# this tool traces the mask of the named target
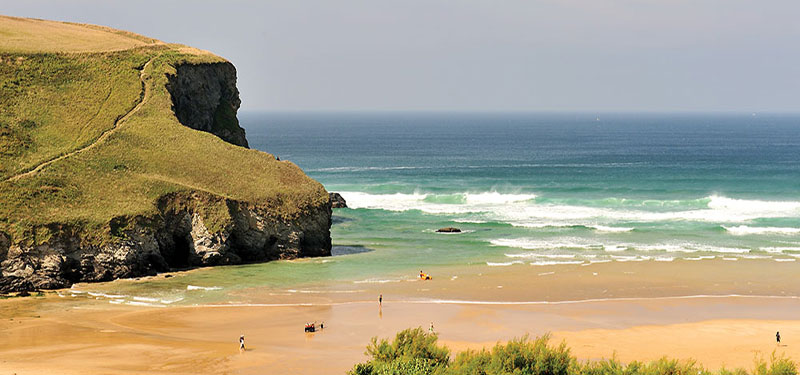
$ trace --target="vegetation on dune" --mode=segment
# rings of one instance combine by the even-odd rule
[[[54,51],[49,41],[61,31],[68,42],[78,26],[118,37],[132,38],[140,44],[153,40],[123,32],[109,32],[107,28],[42,21],[52,34],[44,39],[32,38],[23,53],[9,46],[11,39],[25,38],[29,30],[9,27],[9,17],[0,17],[0,31],[11,36],[0,44],[0,134],[0,231],[8,234],[14,242],[45,242],[54,232],[75,231],[86,241],[99,243],[112,240],[123,232],[108,224],[123,218],[148,218],[157,212],[159,198],[172,194],[177,197],[188,197],[190,193],[200,193],[210,205],[205,210],[212,230],[222,228],[226,221],[223,199],[231,199],[259,205],[284,218],[292,218],[328,200],[324,188],[290,162],[279,162],[271,155],[229,144],[214,135],[182,126],[174,116],[170,94],[165,87],[168,74],[175,74],[177,65],[227,63],[223,58],[181,45],[156,43],[108,52],[73,52],[75,46],[67,45],[64,51]],[[235,113],[216,113],[223,124],[233,124]],[[19,176],[49,161],[48,166],[23,177]],[[41,51],[31,52],[40,43]]]
[[[427,333],[419,327],[398,332],[393,342],[383,339],[373,338],[366,351],[370,359],[363,363],[356,364],[347,374],[352,375],[576,375],[790,375],[797,375],[796,363],[785,357],[773,354],[768,362],[762,358],[756,359],[752,372],[744,369],[710,371],[691,360],[681,361],[665,357],[655,361],[623,363],[615,359],[582,362],[573,357],[565,343],[552,347],[548,335],[531,339],[527,336],[512,340],[505,344],[497,344],[489,350],[470,350],[459,353],[451,360],[449,348],[437,344],[438,336],[434,333]]]

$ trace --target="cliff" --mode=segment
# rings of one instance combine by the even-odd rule
[[[226,141],[244,147],[248,147],[244,129],[240,127],[236,115],[240,102],[238,90],[236,86],[236,71],[232,64],[226,62],[209,64],[184,64],[176,66],[176,74],[170,75],[167,86],[173,101],[173,110],[178,120],[186,126],[214,134]]]
[[[0,133],[0,249],[0,293],[66,287],[77,281],[101,281],[146,275],[176,269],[330,255],[331,202],[325,189],[290,162],[277,162],[272,155],[251,149],[235,116],[240,104],[235,68],[230,62],[207,52],[107,28],[0,16],[0,33],[17,36],[0,41]],[[51,45],[53,31],[63,29],[63,42]],[[52,33],[47,38],[36,39],[40,32]]]

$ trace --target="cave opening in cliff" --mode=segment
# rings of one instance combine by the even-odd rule
[[[171,250],[168,254],[165,254],[165,259],[170,268],[177,269],[188,268],[190,264],[189,260],[190,254],[190,247],[189,236],[185,235],[173,235],[173,246]]]

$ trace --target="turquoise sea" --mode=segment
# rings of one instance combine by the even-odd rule
[[[293,291],[327,282],[380,283],[413,278],[419,270],[446,267],[525,267],[535,273],[540,266],[564,263],[705,261],[711,259],[741,262],[760,258],[793,263],[800,255],[800,115],[735,114],[451,113],[244,113],[239,116],[252,148],[269,152],[295,163],[331,191],[342,193],[350,208],[335,210],[332,232],[335,257],[207,269],[174,279],[105,285],[102,294],[139,295],[142,303],[246,300],[242,291],[263,287]],[[447,225],[463,229],[461,234],[441,234],[434,231]]]

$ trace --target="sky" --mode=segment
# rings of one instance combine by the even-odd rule
[[[796,112],[800,111],[800,0],[427,0],[302,0],[268,1],[143,0],[131,1],[91,0],[0,0],[0,14],[107,25],[156,38],[209,50],[230,60],[237,68],[243,109],[282,111],[694,111]]]

